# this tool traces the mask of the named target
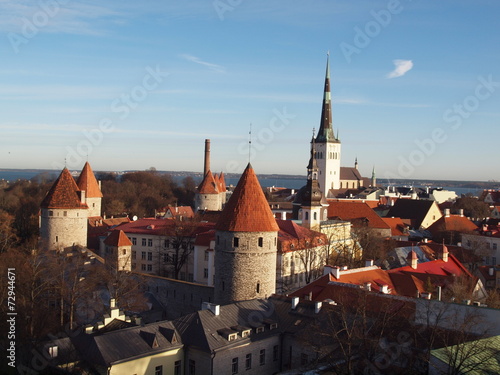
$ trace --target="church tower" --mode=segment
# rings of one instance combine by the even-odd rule
[[[263,192],[252,166],[248,164],[221,215],[215,227],[216,231],[215,254],[215,303],[223,305],[235,302],[259,298],[266,298],[275,293],[276,283],[277,242],[279,228],[266,200]]]
[[[101,191],[100,186],[88,162],[86,162],[78,178],[77,183],[79,189],[86,192],[86,202],[89,208],[88,213],[89,217],[101,217],[101,203],[103,195]]]
[[[86,203],[86,191],[79,189],[74,179],[68,169],[64,168],[60,175],[47,194],[41,204],[40,229],[40,234],[43,248],[50,250],[60,250],[75,245],[87,246],[87,233],[88,207]]]
[[[335,137],[332,122],[329,62],[329,56],[327,61],[323,101],[319,132],[316,138],[316,155],[319,171],[318,181],[321,189],[327,198],[332,195],[328,193],[332,189],[340,189],[340,171],[341,149],[341,144],[339,138]]]
[[[376,181],[375,168],[374,166],[372,170],[371,183],[371,187],[376,187]]]
[[[320,222],[327,219],[324,216],[326,208],[328,205],[320,188],[318,180],[318,166],[316,158],[316,150],[314,136],[311,142],[311,155],[307,169],[307,183],[302,196],[303,197],[300,212],[301,212],[300,217],[303,226],[309,229],[319,231],[320,229]]]

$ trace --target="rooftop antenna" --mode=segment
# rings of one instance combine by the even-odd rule
[[[250,122],[249,129],[249,146],[248,161],[250,164],[251,155],[251,151],[252,135],[252,125]]]

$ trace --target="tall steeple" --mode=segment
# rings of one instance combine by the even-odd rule
[[[372,187],[376,187],[376,181],[375,168],[373,165],[371,180],[371,185]]]
[[[341,144],[339,138],[335,136],[332,123],[332,112],[330,84],[329,54],[327,55],[327,61],[322,108],[320,127],[315,140],[316,144],[316,156],[318,167],[318,175],[319,185],[326,197],[334,196],[333,190],[340,189],[340,172]]]
[[[320,126],[316,140],[318,142],[336,142],[337,140],[335,137],[332,122],[331,96],[330,85],[329,57],[329,52],[327,58],[327,62],[325,78],[324,91]]]

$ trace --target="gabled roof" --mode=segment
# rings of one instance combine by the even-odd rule
[[[201,194],[219,194],[218,187],[211,171],[209,170],[206,175],[205,175],[203,180],[198,187],[198,192]]]
[[[104,241],[104,244],[111,246],[119,247],[124,246],[132,246],[132,243],[125,233],[121,230],[113,230],[109,235]]]
[[[103,196],[98,183],[92,170],[89,163],[86,162],[79,177],[78,176],[77,184],[80,190],[85,190],[86,194],[86,197],[91,198],[102,198]]]
[[[68,169],[64,168],[59,176],[45,197],[41,204],[41,208],[52,208],[56,209],[58,208],[77,209],[88,208],[87,204],[81,202],[79,194],[79,189],[74,179]]]
[[[165,208],[165,212],[170,212],[171,215],[175,217],[176,216],[182,216],[186,218],[190,218],[194,217],[194,213],[192,207],[190,206],[169,206]]]
[[[279,228],[265,197],[256,175],[252,167],[249,163],[242,175],[234,191],[226,205],[215,227],[218,230],[240,232],[277,232]]]
[[[403,199],[397,199],[393,207],[392,206],[387,214],[388,217],[399,217],[403,219],[411,219],[413,227],[419,228],[422,222],[428,213],[432,206],[436,204],[435,201],[427,200]]]
[[[359,181],[363,180],[363,177],[362,177],[357,169],[353,167],[340,167],[340,180],[355,180]]]
[[[361,202],[330,201],[328,209],[328,218],[337,218],[341,220],[351,221],[354,227],[366,226],[369,228],[386,229],[390,229],[390,226],[380,218],[372,208],[370,208],[368,204]]]

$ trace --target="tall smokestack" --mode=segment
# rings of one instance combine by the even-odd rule
[[[205,150],[204,169],[204,176],[207,174],[210,169],[210,139],[205,139]]]

